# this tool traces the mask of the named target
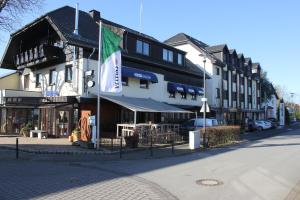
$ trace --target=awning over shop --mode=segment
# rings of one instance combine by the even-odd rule
[[[131,97],[119,96],[101,95],[101,98],[105,99],[122,106],[127,108],[135,112],[150,112],[171,113],[191,113],[191,112],[162,102],[156,101],[150,98],[137,98]]]
[[[146,71],[134,68],[123,66],[122,67],[122,76],[125,77],[131,77],[143,80],[152,81],[150,82],[157,83],[158,81],[157,76],[153,73]]]

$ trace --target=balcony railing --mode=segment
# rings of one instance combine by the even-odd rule
[[[15,57],[15,63],[17,67],[22,66],[30,67],[30,66],[34,65],[39,64],[46,61],[55,60],[60,58],[63,56],[63,52],[62,48],[51,45],[43,44],[34,47],[18,54]]]

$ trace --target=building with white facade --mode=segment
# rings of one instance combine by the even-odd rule
[[[124,30],[122,54],[122,79],[123,89],[121,93],[115,94],[101,93],[101,126],[103,135],[109,136],[116,132],[116,124],[124,122],[131,123],[166,122],[179,122],[188,119],[195,111],[199,111],[202,104],[201,99],[203,95],[203,72],[187,58],[185,52],[176,48],[160,42],[154,38],[102,18],[99,12],[94,10],[87,12],[79,11],[78,34],[74,33],[75,9],[71,7],[65,6],[44,15],[12,34],[4,55],[2,59],[2,65],[12,69],[16,69],[20,74],[20,87],[21,91],[9,93],[3,97],[3,103],[0,108],[1,112],[7,115],[1,118],[3,134],[18,133],[24,124],[30,122],[37,129],[47,131],[52,137],[67,137],[75,127],[80,127],[84,133],[88,131],[87,118],[97,113],[97,106],[98,84],[87,85],[90,83],[97,83],[98,34],[99,30],[97,22],[101,19],[103,23]],[[91,137],[88,132],[85,137]]]
[[[208,102],[212,110],[211,117],[215,117],[227,124],[243,124],[249,120],[247,119],[255,119],[259,118],[259,113],[262,112],[260,105],[260,66],[258,63],[252,64],[251,58],[244,58],[244,54],[239,54],[233,49],[228,49],[226,44],[210,46],[194,38],[183,33],[179,33],[165,41],[166,44],[173,46],[187,53],[186,56],[189,59],[202,70],[204,70],[203,57],[206,57],[207,62],[205,68],[206,72],[211,76],[211,79],[207,80],[207,92]]]

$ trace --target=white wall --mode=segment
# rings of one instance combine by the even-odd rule
[[[265,102],[262,102],[261,105],[262,108],[265,108],[265,112],[268,106],[273,107],[273,109],[269,109],[269,112],[265,114],[267,114],[267,116],[265,117],[269,118],[273,118],[277,119],[277,112],[278,100],[277,100],[275,95],[273,95],[275,94],[271,95],[271,98]]]
[[[136,78],[128,78],[128,86],[122,86],[122,92],[117,94],[111,93],[103,93],[101,94],[116,95],[122,95],[130,97],[143,98],[151,98],[158,101],[163,102],[165,102],[171,104],[184,105],[197,106],[201,106],[202,104],[201,100],[201,96],[197,96],[197,100],[191,100],[192,96],[188,93],[186,99],[181,99],[181,95],[178,93],[176,93],[175,98],[170,98],[168,93],[167,86],[168,82],[164,80],[164,75],[155,73],[158,79],[158,83],[153,83],[149,82],[149,87],[148,89],[140,88],[140,80]],[[95,73],[95,76],[93,80],[97,83],[97,61],[92,60],[88,63],[90,63],[90,69],[93,69]],[[98,95],[97,94],[98,89],[97,84],[93,88],[89,88],[88,91],[90,95],[94,96]],[[84,64],[86,61],[85,59]]]
[[[208,57],[206,60],[205,69],[207,73],[211,76],[211,79],[207,79],[206,82],[206,95],[208,99],[208,105],[216,107],[220,107],[221,105],[220,99],[217,99],[217,93],[216,88],[220,88],[220,92],[222,92],[221,86],[223,85],[221,84],[222,78],[222,71],[220,67],[220,75],[217,75],[217,69],[215,69],[219,66],[214,65],[211,60]],[[183,45],[176,46],[176,48],[184,51],[187,52],[186,57],[188,59],[200,69],[204,72],[203,63],[203,57],[202,57],[198,55],[203,53],[191,45],[189,44],[185,44]]]
[[[73,63],[69,62],[60,64],[45,68],[40,69],[33,71],[28,68],[25,69],[21,77],[21,89],[24,90],[24,75],[30,74],[29,75],[30,79],[29,86],[29,91],[33,91],[42,92],[43,96],[47,95],[46,94],[46,91],[51,91],[58,92],[59,96],[77,96],[82,94],[83,88],[83,83],[82,79],[83,75],[83,59],[79,59],[79,80],[74,83],[65,82],[65,66]],[[56,83],[53,85],[49,85],[49,74],[51,69],[55,69],[57,73],[56,79]],[[41,87],[36,87],[36,74],[41,74]],[[79,84],[77,85],[74,84]]]

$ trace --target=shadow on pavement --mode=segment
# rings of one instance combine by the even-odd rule
[[[118,159],[120,154],[108,155],[62,155],[40,154],[20,153],[20,160],[13,160],[15,152],[8,150],[0,150],[0,199],[22,199],[43,198],[48,195],[54,195],[58,193],[62,193],[74,191],[92,192],[87,189],[85,191],[83,188],[100,184],[98,189],[101,190],[101,184],[107,184],[108,182],[121,179],[125,177],[136,178],[138,174],[178,165],[222,154],[242,148],[250,148],[279,146],[300,145],[300,143],[282,144],[275,144],[259,145],[263,140],[257,140],[253,141],[249,140],[251,142],[247,142],[222,148],[217,148],[204,151],[196,151],[193,153],[182,146],[175,146],[175,156],[172,156],[171,147],[160,149],[153,149],[153,158],[159,159],[150,159],[152,158],[149,150],[144,151],[130,152],[122,155],[122,160]],[[282,139],[292,136],[296,138],[300,138],[300,133],[297,131],[291,131],[280,134]],[[112,188],[117,187],[117,181],[115,182],[116,185],[111,185],[110,192],[119,192]],[[185,154],[190,154],[186,156],[180,156]],[[117,170],[122,168],[127,170]],[[84,161],[92,161],[91,163]]]

